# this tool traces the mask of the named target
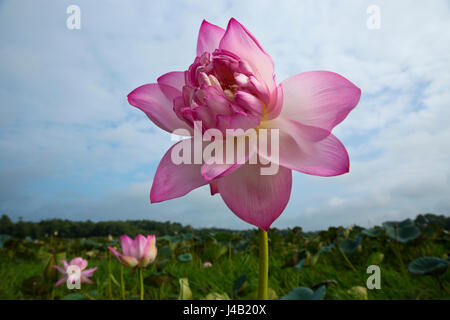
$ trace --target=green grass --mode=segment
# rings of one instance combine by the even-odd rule
[[[346,256],[356,270],[354,271],[336,246],[330,253],[321,253],[315,265],[305,265],[299,270],[292,266],[299,260],[295,258],[303,248],[313,256],[324,242],[316,237],[300,236],[271,237],[269,252],[269,288],[273,289],[280,298],[295,288],[300,286],[311,287],[324,280],[335,280],[338,284],[328,286],[325,299],[356,299],[347,291],[355,286],[365,287],[369,274],[366,274],[367,260],[372,252],[382,252],[385,258],[380,265],[381,271],[381,290],[368,290],[368,299],[450,299],[449,291],[441,290],[436,279],[430,276],[416,276],[403,269],[399,254],[405,267],[415,259],[424,256],[446,257],[450,242],[422,237],[406,244],[391,241],[384,235],[377,238],[365,238],[357,251]],[[63,284],[55,289],[53,285],[57,278],[56,274],[43,276],[34,285],[30,278],[46,274],[44,270],[52,254],[65,253],[68,259],[80,256],[88,259],[89,267],[98,266],[92,278],[94,285],[82,284],[82,292],[96,299],[121,299],[120,272],[122,267],[106,248],[107,239],[92,239],[98,243],[98,248],[87,248],[80,244],[80,240],[51,238],[37,243],[21,241],[6,243],[4,248],[0,250],[0,299],[62,299],[77,290],[70,290]],[[251,293],[257,290],[258,282],[258,251],[255,245],[256,238],[243,239],[249,242],[248,251],[238,251],[235,243],[219,257],[213,260],[211,268],[203,268],[205,248],[212,245],[221,245],[214,240],[200,244],[194,240],[173,242],[162,240],[156,242],[159,248],[168,245],[172,247],[172,253],[168,260],[167,264],[163,265],[164,257],[158,256],[156,262],[144,270],[144,279],[160,271],[170,280],[160,286],[151,285],[149,279],[146,279],[145,292],[145,299],[177,299],[179,292],[179,278],[188,278],[194,299],[201,299],[211,292],[225,293],[232,299],[249,298]],[[138,299],[139,293],[138,272],[134,273],[129,269],[124,269],[124,276],[126,299]],[[247,287],[238,294],[233,294],[233,284],[244,272],[247,276]],[[189,251],[193,257],[191,262],[179,262],[175,256]],[[447,290],[449,289],[450,277],[448,270],[441,278]],[[111,274],[118,283],[112,279]]]

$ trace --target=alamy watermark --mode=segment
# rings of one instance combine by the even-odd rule
[[[371,265],[366,269],[367,274],[371,274],[368,278],[366,282],[366,284],[367,288],[371,290],[376,289],[381,289],[381,274],[380,267],[377,265]]]
[[[79,266],[77,265],[69,265],[66,270],[67,275],[67,279],[66,284],[67,284],[67,288],[71,290],[76,289],[81,289],[81,270]]]
[[[381,27],[381,10],[379,6],[377,5],[371,5],[367,8],[366,13],[369,15],[366,22],[366,25],[369,30],[379,30]]]
[[[66,21],[66,25],[69,30],[80,29],[81,29],[81,10],[79,6],[77,5],[71,5],[67,7],[66,12],[66,13],[70,15],[67,19]]]
[[[172,148],[171,155],[171,162],[177,165],[182,164],[210,164],[227,165],[240,164],[263,165],[260,169],[261,175],[274,175],[278,172],[279,166],[279,129],[273,128],[267,129],[263,128],[242,130],[244,129],[225,129],[225,136],[221,130],[213,128],[202,131],[202,121],[196,121],[194,124],[194,133],[192,139],[184,139]],[[177,140],[179,136],[189,136],[190,132],[185,129],[176,129],[172,134],[172,140]]]

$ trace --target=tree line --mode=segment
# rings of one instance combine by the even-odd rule
[[[34,239],[38,239],[47,236],[56,236],[66,238],[95,237],[101,237],[110,235],[115,236],[119,236],[125,234],[132,235],[143,234],[170,235],[193,232],[194,230],[190,225],[184,226],[179,223],[169,222],[160,222],[148,220],[109,221],[101,221],[97,222],[89,221],[76,221],[57,219],[44,220],[37,222],[22,221],[21,219],[15,223],[10,219],[8,215],[3,214],[0,219],[0,234],[7,234],[19,238],[30,237]]]
[[[195,229],[189,225],[184,226],[179,223],[167,221],[168,222],[161,222],[149,220],[106,221],[93,222],[89,220],[85,221],[77,221],[58,219],[52,219],[35,222],[23,221],[13,222],[8,215],[3,214],[0,219],[0,234],[5,234],[20,238],[30,237],[33,239],[39,239],[48,236],[56,236],[64,238],[105,237],[109,235],[118,236],[126,234],[132,236],[139,234],[156,234],[156,236],[173,235],[185,233],[194,233],[199,235],[204,233],[217,232],[231,232],[232,230],[217,228],[209,228]],[[429,224],[438,225],[446,230],[450,230],[450,217],[442,215],[437,215],[428,213],[418,215],[415,220],[416,225],[421,226]],[[277,232],[283,235],[293,232],[295,234],[314,234],[317,232],[303,232],[301,227],[294,227],[281,230],[272,227],[270,232]],[[253,232],[249,230],[240,233]]]

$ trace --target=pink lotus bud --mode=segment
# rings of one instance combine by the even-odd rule
[[[108,247],[108,248],[124,266],[132,268],[137,267],[143,268],[154,261],[156,257],[157,253],[156,240],[155,235],[148,235],[145,238],[143,235],[139,234],[134,240],[126,235],[121,236],[122,254],[112,247]]]

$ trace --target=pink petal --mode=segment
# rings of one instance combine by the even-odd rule
[[[286,119],[291,119],[306,125],[318,127],[331,131],[336,125],[343,121],[348,114],[358,104],[361,94],[361,90],[352,83],[343,77],[333,72],[321,71],[313,71],[298,74],[287,79],[282,82],[284,97],[283,105],[280,116]]]
[[[260,80],[264,81],[270,89],[273,85],[273,76],[274,70],[272,58],[266,52],[252,34],[242,25],[236,20],[233,17],[229,22],[225,34],[220,42],[219,48],[229,51],[237,55],[240,59],[244,59],[252,67],[253,72],[260,75]]]
[[[257,128],[261,122],[261,118],[256,115],[240,113],[236,113],[230,116],[226,115],[217,115],[217,128],[226,136],[226,129],[230,129],[234,130],[241,129],[245,131],[249,129]]]
[[[157,84],[148,84],[137,88],[128,95],[128,99],[129,103],[143,111],[149,118],[153,122],[162,129],[172,133],[175,129],[185,129],[192,133],[192,130],[184,121],[180,120],[173,110],[173,101],[169,100],[165,94],[161,90],[160,86]],[[169,87],[165,88],[166,93],[176,89]]]
[[[128,256],[134,256],[133,251],[133,240],[127,235],[123,235],[119,238],[121,238],[121,243],[123,255]]]
[[[92,284],[94,283],[87,277],[83,275],[81,275],[80,279],[81,283],[85,283]]]
[[[292,177],[291,170],[280,166],[276,175],[261,175],[260,172],[261,165],[254,165],[246,164],[233,173],[218,180],[219,190],[222,198],[231,211],[243,220],[262,229],[267,231],[272,223],[279,217],[287,205],[290,195],[292,183]]]
[[[56,287],[67,281],[67,276],[66,276],[62,278],[56,282],[55,287]]]
[[[182,163],[177,165],[172,162],[171,153],[175,146],[185,144],[185,148],[191,148],[191,155],[193,155],[193,148],[194,144],[193,139],[185,139],[172,146],[166,153],[162,159],[157,169],[153,182],[150,194],[150,200],[152,203],[159,202],[183,196],[194,189],[207,184],[201,174],[201,164],[194,164],[192,159],[191,164],[184,164]]]
[[[67,270],[68,266],[69,265],[65,259],[62,259],[61,261],[63,264],[65,270]]]
[[[148,263],[152,263],[155,260],[157,252],[157,249],[155,244],[156,240],[155,235],[148,235],[147,238],[147,242],[144,251],[144,256],[148,262]]]
[[[211,195],[216,195],[214,194],[219,193],[218,184],[218,182],[216,181],[212,181],[210,184],[210,191]]]
[[[211,53],[219,47],[220,41],[225,33],[225,30],[204,20],[203,20],[202,24],[200,28],[197,43],[197,56],[201,56],[205,52]]]
[[[246,111],[251,113],[257,115],[261,116],[263,114],[264,108],[263,102],[250,93],[243,91],[237,91],[236,93],[235,100],[240,106],[245,108]]]
[[[66,270],[65,270],[59,266],[57,265],[53,265],[53,268],[57,269],[59,272],[65,275],[66,274]]]
[[[174,71],[165,74],[161,76],[157,79],[158,84],[160,85],[164,85],[169,86],[176,89],[181,93],[182,89],[185,84],[185,72],[179,71]]]
[[[93,267],[95,268],[91,268],[87,270],[85,270],[81,272],[82,276],[87,277],[88,277],[92,276],[94,272],[99,268],[97,267]]]
[[[120,256],[121,258],[122,254],[118,252],[118,251],[113,248],[109,246],[107,248],[113,253],[116,258],[120,261]]]
[[[265,158],[275,162],[290,169],[317,176],[335,176],[349,172],[349,159],[347,151],[341,142],[332,134],[327,130],[321,128],[304,125],[294,121],[279,118],[265,123],[268,127],[279,129],[279,160],[259,150],[259,154]],[[272,149],[269,138],[269,144],[268,151]]]
[[[236,170],[242,165],[238,164],[217,164],[213,163],[215,164],[204,164],[201,168],[201,172],[204,178],[207,182],[211,182],[212,180],[217,179],[223,176],[230,174]]]
[[[151,264],[156,258],[157,254],[157,247],[155,246],[152,246],[150,247],[149,258]]]
[[[237,170],[239,167],[248,162],[249,159],[253,157],[257,150],[257,138],[255,133],[255,140],[245,137],[241,137],[241,141],[245,142],[245,151],[243,155],[238,155],[238,144],[235,138],[233,156],[233,158],[227,161],[227,148],[225,142],[223,145],[223,155],[222,159],[215,157],[212,159],[207,159],[215,162],[209,163],[204,163],[201,168],[201,172],[203,177],[207,182],[211,182],[212,180],[217,179],[230,174]],[[226,163],[231,161],[231,160],[235,161],[232,163]],[[253,140],[254,143],[250,144]]]
[[[271,95],[270,96],[270,100],[267,106],[267,111],[265,115],[264,116],[264,120],[271,120],[277,118],[280,114],[282,110],[283,102],[283,91],[282,84],[281,84],[276,87],[274,87],[274,88]]]
[[[152,239],[150,235],[147,235],[146,239],[146,243],[145,246],[143,250],[143,257],[148,257],[151,249],[152,243]],[[154,246],[154,243],[153,244]]]
[[[133,242],[133,246],[136,253],[135,259],[136,257],[138,260],[145,256],[145,248],[147,244],[147,238],[142,235],[143,234],[138,234],[134,240]]]
[[[76,265],[82,270],[86,268],[88,264],[87,260],[84,259],[80,257],[76,257],[70,261],[70,265]]]

